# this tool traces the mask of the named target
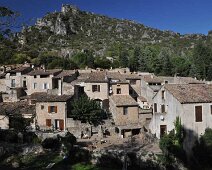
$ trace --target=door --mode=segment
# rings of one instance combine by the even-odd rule
[[[64,130],[64,120],[59,120],[59,128],[60,130]]]
[[[167,132],[167,125],[160,125],[160,137],[163,137]]]
[[[58,119],[55,119],[55,128],[56,130],[59,129],[60,125],[59,123],[60,123]]]

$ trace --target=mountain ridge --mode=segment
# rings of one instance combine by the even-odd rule
[[[184,34],[176,33],[172,31],[164,31],[146,26],[140,23],[137,23],[131,20],[124,20],[113,18],[107,16],[79,10],[77,7],[70,5],[63,5],[60,12],[49,13],[42,18],[38,19],[34,26],[27,27],[20,33],[18,37],[19,41],[22,45],[29,44],[35,44],[39,37],[42,41],[38,42],[40,47],[44,44],[50,44],[59,46],[62,48],[68,48],[71,53],[75,53],[86,49],[94,51],[95,55],[99,55],[102,56],[106,55],[108,49],[112,47],[115,43],[120,42],[126,46],[140,46],[146,44],[162,44],[169,47],[174,48],[180,49],[180,51],[184,51],[191,48],[200,41],[205,43],[211,37],[203,34]],[[50,48],[50,50],[54,50],[57,48]]]

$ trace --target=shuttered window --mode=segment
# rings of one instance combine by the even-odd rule
[[[157,112],[157,103],[154,103],[154,112]]]
[[[202,106],[195,106],[195,114],[196,122],[202,122]]]
[[[48,113],[57,113],[57,106],[48,106]]]
[[[51,127],[51,119],[46,119],[46,126]]]

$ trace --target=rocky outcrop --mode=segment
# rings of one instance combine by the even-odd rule
[[[51,50],[55,50],[59,47],[66,47],[75,51],[81,51],[82,49],[86,49],[94,51],[98,55],[105,55],[107,48],[113,47],[114,43],[120,42],[129,47],[131,46],[142,45],[145,43],[156,44],[161,44],[182,50],[192,48],[199,41],[206,41],[211,35],[207,36],[200,34],[195,34],[181,35],[177,33],[170,31],[163,31],[149,27],[142,25],[144,24],[137,23],[133,21],[110,18],[105,16],[95,14],[88,12],[81,11],[77,8],[71,5],[63,5],[60,12],[49,13],[42,18],[37,20],[35,26],[27,28],[23,32],[19,34],[19,42],[23,45],[33,46],[37,43],[39,47],[44,45],[44,49],[48,46]]]

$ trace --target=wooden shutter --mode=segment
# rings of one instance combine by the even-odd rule
[[[202,122],[202,106],[195,106],[195,112],[196,122]]]
[[[51,111],[51,108],[52,107],[48,106],[48,113],[52,112]]]
[[[57,106],[54,107],[54,112],[57,113]]]
[[[64,130],[64,120],[59,120],[59,128],[60,130]]]
[[[51,119],[46,119],[46,126],[51,127]]]

